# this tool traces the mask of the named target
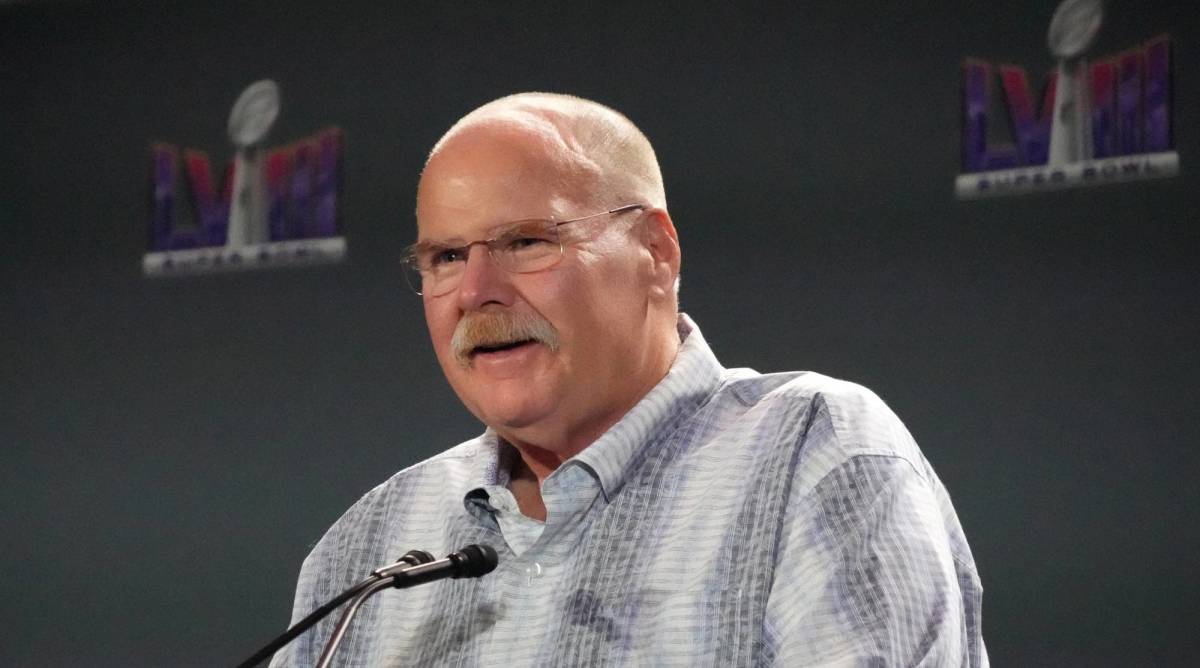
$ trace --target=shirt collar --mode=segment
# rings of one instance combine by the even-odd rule
[[[478,455],[471,464],[472,470],[465,482],[465,487],[461,490],[465,508],[474,514],[473,507],[490,512],[494,510],[490,500],[490,495],[499,488],[506,488],[509,482],[512,463],[519,454],[511,445],[499,438],[495,431],[489,427],[483,434],[467,443],[474,447]]]
[[[677,323],[681,346],[666,376],[621,419],[591,445],[566,463],[576,461],[589,467],[596,474],[608,501],[619,490],[648,446],[664,437],[680,419],[693,413],[714,393],[719,385],[723,369],[696,325],[687,315],[680,313]]]

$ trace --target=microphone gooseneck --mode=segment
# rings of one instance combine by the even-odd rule
[[[271,657],[274,653],[314,625],[348,600],[359,594],[374,584],[383,580],[388,576],[380,575],[381,571],[392,570],[393,574],[402,572],[406,569],[434,562],[434,557],[428,552],[421,550],[410,550],[400,557],[393,565],[374,571],[370,577],[354,585],[318,608],[270,642],[249,658],[238,665],[237,668],[250,668]]]
[[[479,577],[493,571],[498,566],[498,555],[491,546],[472,544],[440,560],[404,567],[399,564],[375,571],[378,577],[359,592],[347,607],[334,629],[317,663],[315,668],[328,668],[333,656],[350,625],[352,619],[363,602],[378,591],[389,587],[406,588],[445,578],[468,578]]]

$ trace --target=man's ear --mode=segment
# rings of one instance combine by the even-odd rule
[[[659,208],[650,208],[644,214],[642,224],[642,243],[649,252],[652,263],[651,280],[655,292],[661,291],[663,295],[673,296],[675,283],[680,271],[681,256],[677,233],[669,214],[666,210]]]

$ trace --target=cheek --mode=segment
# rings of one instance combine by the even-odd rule
[[[580,294],[579,276],[563,264],[551,271],[523,276],[518,288],[520,307],[526,310],[532,310],[545,319],[562,335],[571,331],[573,306]]]
[[[599,354],[616,335],[620,335],[625,326],[623,320],[627,315],[627,306],[614,298],[614,287],[603,282],[581,281],[574,285],[568,296],[559,299],[541,312],[555,325],[572,355],[573,366],[590,369],[606,365],[605,355]]]
[[[426,301],[424,306],[426,323],[434,348],[439,357],[450,348],[450,343],[456,323],[451,312],[441,304],[436,302]]]

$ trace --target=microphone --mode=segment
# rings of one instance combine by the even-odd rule
[[[268,658],[285,645],[321,620],[346,601],[352,598],[383,578],[379,573],[384,570],[392,570],[400,574],[404,569],[434,562],[434,557],[428,552],[421,550],[410,550],[403,555],[391,566],[374,571],[370,577],[354,585],[315,610],[303,619],[292,626],[249,658],[238,665],[237,668],[250,668]]]
[[[405,588],[445,578],[479,577],[493,571],[498,566],[498,555],[492,547],[485,545],[472,544],[437,561],[432,560],[415,565],[395,565],[375,571],[374,574],[382,578],[394,577],[394,588]]]
[[[492,547],[486,545],[472,544],[439,560],[412,566],[398,564],[374,571],[375,580],[361,590],[347,607],[334,629],[317,663],[315,668],[328,668],[337,649],[358,609],[366,599],[377,592],[390,586],[397,588],[406,588],[445,578],[458,578],[479,577],[493,571],[498,566],[498,555]]]
[[[435,560],[434,556],[427,551],[414,549],[407,552],[399,558],[391,568],[399,567],[401,563],[406,564],[411,566],[415,566],[432,562]],[[378,575],[378,570],[372,573],[372,575]]]

